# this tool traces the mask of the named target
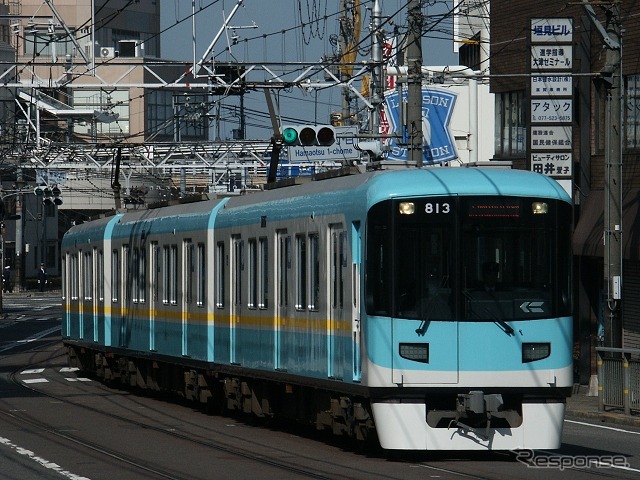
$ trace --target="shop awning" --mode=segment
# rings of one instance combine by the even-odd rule
[[[574,232],[573,245],[575,255],[600,257],[604,257],[604,244],[603,240],[604,228],[604,190],[592,190],[581,208],[580,218]],[[622,247],[624,259],[635,260],[640,259],[640,188],[630,188],[623,193],[622,208]]]

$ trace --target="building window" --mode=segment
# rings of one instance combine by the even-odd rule
[[[80,110],[84,109],[88,110],[105,111],[118,115],[117,121],[109,123],[87,121],[74,123],[74,133],[77,135],[86,135],[90,136],[94,134],[93,128],[98,136],[103,135],[120,138],[129,135],[129,122],[130,112],[129,108],[130,100],[128,90],[95,90],[73,89],[73,104],[75,109]]]
[[[496,93],[496,105],[495,144],[496,156],[501,157],[523,157],[526,152],[525,96],[523,91],[514,91],[510,92]]]
[[[625,89],[626,107],[624,115],[625,123],[624,132],[625,136],[623,145],[625,149],[635,150],[640,148],[640,75],[630,75],[625,78]]]

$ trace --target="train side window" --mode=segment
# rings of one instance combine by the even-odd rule
[[[83,291],[85,300],[92,300],[93,296],[93,260],[92,251],[88,251],[83,253]]]
[[[178,284],[178,249],[177,245],[171,245],[170,254],[170,278],[171,280],[169,285],[170,289],[169,299],[171,304],[173,305],[177,304]]]
[[[168,245],[164,245],[162,251],[162,273],[163,271],[162,280],[162,300],[164,304],[168,304],[169,302],[170,273],[170,249]]]
[[[197,266],[196,264],[197,271],[196,275],[197,289],[197,295],[196,302],[198,306],[202,306],[205,304],[206,296],[206,260],[205,253],[206,251],[204,243],[199,243],[197,246]]]
[[[104,296],[105,292],[104,287],[105,287],[104,276],[104,255],[102,250],[97,250],[96,275],[96,279],[98,283],[98,298],[100,302],[104,302]]]
[[[257,243],[255,238],[253,238],[248,240],[248,256],[247,261],[248,279],[249,283],[248,288],[248,308],[255,309],[257,305],[257,278],[258,273],[257,262]]]
[[[313,233],[309,235],[309,281],[310,285],[309,294],[309,310],[314,311],[319,311],[320,276],[320,264],[319,241],[319,237],[318,233]]]
[[[151,289],[151,293],[152,301],[155,302],[158,300],[158,291],[159,285],[160,265],[161,267],[160,258],[160,250],[157,242],[152,242],[151,245],[150,261]]]
[[[269,280],[268,239],[262,236],[259,240],[259,249],[258,253],[259,257],[258,264],[258,268],[259,272],[258,277],[259,286],[258,291],[259,292],[258,305],[260,309],[264,309],[268,308],[269,286]]]
[[[216,294],[216,308],[224,308],[225,286],[225,249],[224,242],[218,242],[216,246]]]
[[[307,252],[306,239],[304,235],[298,235],[295,237],[296,249],[296,301],[295,306],[296,310],[306,310],[307,280]]]
[[[190,239],[186,239],[183,243],[183,255],[184,269],[183,269],[185,277],[184,281],[185,291],[184,293],[186,302],[188,304],[192,303],[193,297],[193,273],[195,270],[193,249],[194,247]]]
[[[79,274],[78,265],[78,254],[72,254],[70,260],[71,262],[69,274],[70,274],[70,295],[73,300],[78,300],[78,278]]]
[[[131,278],[132,288],[131,294],[131,298],[133,303],[138,303],[139,299],[138,295],[139,291],[139,272],[140,252],[138,248],[134,246],[132,254],[131,265],[128,265],[129,270]]]
[[[117,249],[112,250],[112,276],[111,280],[112,290],[112,299],[113,303],[118,302],[119,296],[118,294],[120,289],[120,270],[119,253]]]
[[[288,293],[289,289],[289,270],[291,267],[291,236],[286,234],[279,235],[279,276],[278,283],[279,287],[278,304],[282,307],[287,307],[289,303]]]
[[[146,289],[147,285],[146,276],[146,250],[142,247],[139,252],[138,273],[138,298],[140,303],[146,303]]]
[[[122,250],[122,271],[125,273],[124,278],[124,288],[122,292],[122,302],[126,305],[128,299],[131,297],[132,293],[131,289],[132,287],[131,262],[128,245],[123,245]]]

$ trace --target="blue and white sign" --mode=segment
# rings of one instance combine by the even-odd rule
[[[422,123],[421,127],[423,135],[423,161],[425,165],[442,163],[458,158],[454,137],[450,131],[449,125],[457,97],[456,93],[444,89],[429,87],[422,87]],[[406,145],[408,138],[407,127],[401,123],[400,116],[402,108],[401,102],[407,102],[407,90],[405,87],[402,92],[402,101],[398,91],[388,91],[385,95],[385,107],[386,117],[389,122],[389,133],[397,133],[402,135],[402,142],[392,138],[389,142],[390,149],[387,159],[406,161],[408,157],[408,151]]]
[[[336,142],[330,146],[289,146],[283,149],[283,153],[288,151],[288,159],[292,162],[325,161],[350,161],[359,160],[361,153],[355,147],[355,136],[357,132],[357,127],[352,126],[346,127],[334,127],[336,134]]]
[[[536,18],[531,20],[531,43],[557,43],[562,42],[571,43],[573,39],[573,18]]]

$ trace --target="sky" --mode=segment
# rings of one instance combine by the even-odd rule
[[[342,0],[216,0],[161,0],[161,52],[164,59],[193,61],[194,57],[192,38],[195,38],[195,60],[199,61],[216,36],[221,34],[213,49],[213,56],[221,61],[257,62],[318,62],[323,56],[335,54],[335,40],[339,32],[338,13]],[[330,112],[339,112],[342,98],[340,89],[332,88],[318,92],[310,92],[299,89],[278,92],[276,100],[283,123],[329,123]],[[450,19],[442,19],[452,8],[452,1],[424,0],[425,27],[430,30],[423,38],[423,65],[456,65],[458,56],[454,54]],[[268,139],[271,135],[264,92],[249,92],[244,99],[248,139]],[[387,30],[391,32],[394,27],[403,30],[406,26],[406,0],[380,0],[383,18],[389,18]],[[219,129],[222,139],[230,138],[232,129],[238,128],[237,98],[225,98],[221,101],[221,120]],[[363,55],[358,60],[368,59],[368,39],[372,0],[361,0],[363,16],[361,34]],[[223,18],[228,17],[235,8],[235,13],[228,26],[235,28],[223,29]],[[195,4],[195,34],[192,33],[192,10]]]

